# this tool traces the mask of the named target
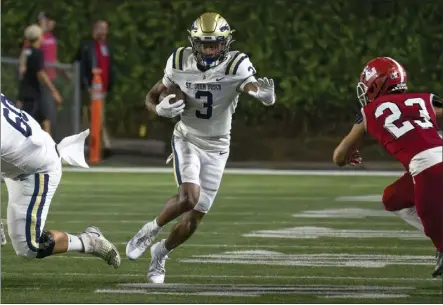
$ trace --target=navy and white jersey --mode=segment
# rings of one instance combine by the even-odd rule
[[[232,116],[235,111],[240,93],[239,87],[246,82],[255,81],[254,75],[256,72],[247,55],[238,51],[230,51],[223,62],[216,66],[205,71],[200,70],[190,47],[183,47],[177,49],[167,60],[163,79],[163,83],[166,87],[179,86],[186,96],[186,107],[181,116],[181,120],[176,126],[175,132],[180,134],[202,148],[207,149],[221,149],[229,144]]]
[[[49,134],[42,130],[38,122],[33,119],[29,114],[16,108],[2,93],[1,95],[1,171],[3,177],[14,179],[21,175],[27,174],[42,173],[48,171],[54,166],[59,165],[60,160],[55,147],[55,143]]]

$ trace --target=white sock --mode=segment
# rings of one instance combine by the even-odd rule
[[[424,228],[420,218],[417,213],[416,210],[415,206],[413,207],[407,208],[392,212],[401,218],[406,222],[421,231],[424,232]]]
[[[82,242],[78,236],[72,235],[68,233],[64,233],[67,235],[68,239],[68,248],[67,252],[82,252],[84,251],[84,247]]]
[[[164,239],[159,243],[161,244],[157,247],[156,251],[157,250],[160,255],[161,256],[163,257],[169,254],[172,250],[170,250],[166,249],[165,244],[166,239]]]
[[[156,218],[152,221],[153,227],[153,231],[158,234],[161,230],[163,228],[159,226],[157,222],[157,218]]]

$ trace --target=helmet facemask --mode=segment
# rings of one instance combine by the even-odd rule
[[[201,38],[199,37],[194,37],[190,36],[189,39],[192,47],[193,53],[199,65],[204,68],[207,69],[214,67],[221,63],[225,59],[230,47],[230,44],[233,42],[231,34],[227,37],[216,37],[206,36]]]
[[[356,89],[357,91],[357,96],[360,103],[362,107],[366,105],[369,101],[369,100],[366,94],[368,90],[368,88],[364,83],[360,82],[357,85]]]
[[[362,82],[359,82],[357,86],[357,96],[361,105],[364,106],[370,102],[371,102],[381,95],[385,94],[386,84],[386,79],[388,79],[384,76],[379,76],[372,81],[366,84]]]

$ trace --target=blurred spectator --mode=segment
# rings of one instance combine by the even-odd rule
[[[30,25],[25,30],[25,39],[29,42],[29,46],[24,49],[21,56],[24,63],[24,73],[20,80],[17,106],[30,114],[41,124],[43,129],[51,135],[50,117],[48,103],[43,101],[43,90],[48,90],[58,104],[62,104],[62,98],[47,74],[44,69],[44,57],[40,48],[43,42],[43,30],[37,25]],[[40,82],[42,82],[44,86],[41,86]]]
[[[93,76],[92,71],[94,68],[98,68],[102,71],[100,75],[102,80],[104,97],[103,102],[104,100],[102,116],[102,134],[104,153],[107,153],[111,147],[110,138],[105,125],[105,119],[106,97],[111,90],[114,76],[113,69],[112,51],[107,41],[108,29],[108,23],[103,20],[98,20],[93,24],[92,35],[92,39],[82,42],[75,57],[74,61],[80,61],[80,78],[82,93],[82,98],[83,108],[83,116],[89,118],[91,85]]]
[[[56,23],[48,13],[40,12],[37,18],[38,23],[43,32],[43,41],[40,47],[44,60],[45,71],[50,80],[54,83],[56,79],[57,72],[55,67],[48,67],[48,65],[55,64],[57,63],[57,40],[53,33]],[[50,122],[50,128],[53,133],[55,131],[55,127],[57,111],[57,105],[47,87],[43,87],[41,91],[41,100],[40,102],[45,104],[44,106],[47,110],[47,118]],[[22,55],[20,56],[19,71],[21,77],[23,77],[26,67],[26,58],[25,54],[26,50],[30,45],[30,43],[27,39],[24,44]],[[70,77],[65,72],[65,76]]]

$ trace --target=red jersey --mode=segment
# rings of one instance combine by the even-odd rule
[[[45,64],[55,64],[57,60],[57,42],[56,38],[53,34],[49,32],[45,32],[43,35],[43,42],[41,46],[41,49],[44,55],[44,58]],[[56,68],[54,67],[46,67],[45,70],[51,80],[54,80],[56,76]]]
[[[382,96],[369,103],[362,108],[366,130],[372,136],[377,139],[380,144],[408,170],[412,159],[418,154],[432,148],[441,147],[443,143],[442,139],[439,135],[433,103],[434,95],[429,93],[397,93]]]
[[[100,74],[102,80],[103,86],[103,91],[106,92],[108,91],[110,61],[108,48],[106,42],[100,41],[96,41],[95,44],[95,53],[97,60],[97,67],[101,69],[102,70],[101,75]]]

